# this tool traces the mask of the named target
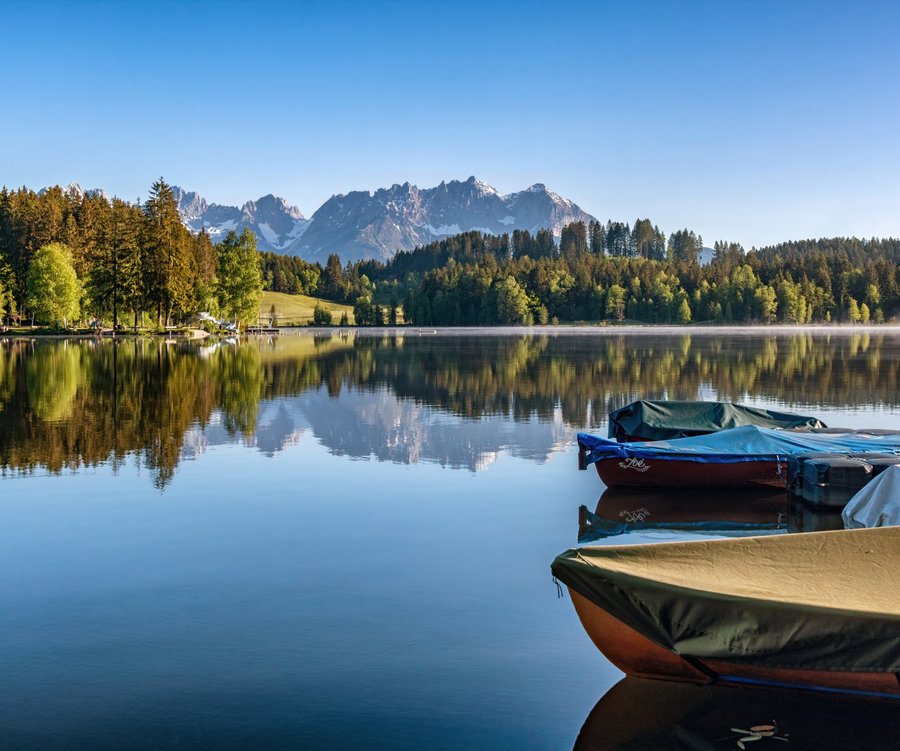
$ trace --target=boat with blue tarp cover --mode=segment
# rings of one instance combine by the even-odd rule
[[[756,426],[743,426],[706,435],[663,441],[621,443],[587,433],[578,433],[579,467],[583,469],[594,463],[600,478],[608,487],[727,487],[761,485],[784,487],[787,480],[787,456],[812,452],[843,453],[854,456],[869,453],[900,453],[900,433],[833,432],[823,433],[769,429]]]

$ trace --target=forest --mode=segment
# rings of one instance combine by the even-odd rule
[[[260,290],[306,294],[354,306],[356,325],[391,324],[399,320],[416,325],[524,325],[580,322],[737,323],[884,322],[900,316],[900,239],[838,238],[797,241],[746,251],[738,242],[716,241],[710,261],[702,264],[703,238],[687,228],[667,234],[649,220],[573,223],[563,227],[558,242],[548,229],[489,236],[473,230],[397,254],[389,261],[365,260],[344,265],[336,252],[323,265],[269,252],[257,253],[253,233],[230,234],[215,245],[205,230],[194,236],[182,225],[171,188],[161,179],[153,184],[147,201],[132,203],[90,192],[67,192],[58,187],[41,191],[0,189],[0,316],[11,323],[68,324],[75,321],[125,321],[136,328],[186,322],[202,310],[248,324],[257,322]]]
[[[547,229],[532,235],[523,229],[499,236],[470,231],[397,254],[388,262],[368,260],[342,266],[338,254],[330,255],[323,269],[300,259],[264,254],[265,283],[277,291],[297,291],[355,305],[358,324],[394,321],[400,308],[407,324],[456,326],[585,322],[700,323],[878,323],[895,319],[900,313],[900,239],[836,238],[793,242],[747,251],[737,242],[715,241],[711,260],[701,265],[702,237],[685,228],[667,236],[647,218],[633,222],[577,222],[564,227],[558,244]]]
[[[162,328],[174,322],[183,322],[202,310],[227,317],[230,321],[256,323],[263,284],[255,236],[247,230],[239,236],[232,232],[215,246],[206,231],[193,236],[182,224],[172,189],[161,179],[153,183],[147,201],[131,203],[92,192],[63,191],[59,186],[40,191],[0,189],[0,317],[14,325],[33,323],[63,326],[73,323],[110,321],[114,327],[127,320],[134,327]]]

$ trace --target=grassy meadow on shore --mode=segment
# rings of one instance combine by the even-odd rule
[[[312,322],[315,305],[320,304],[332,314],[334,326],[338,324],[343,313],[347,314],[350,325],[354,324],[353,306],[341,304],[301,294],[292,294],[267,291],[263,291],[260,303],[260,316],[263,321],[269,321],[273,304],[275,308],[276,326],[283,326],[307,325]]]

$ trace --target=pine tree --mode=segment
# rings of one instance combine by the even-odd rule
[[[161,178],[151,186],[150,196],[144,206],[146,219],[143,243],[144,296],[147,303],[156,307],[158,325],[168,324],[172,313],[185,313],[190,306],[194,277],[190,249],[191,239],[187,230],[182,224],[172,188]]]
[[[119,313],[127,308],[133,308],[140,303],[140,236],[142,221],[140,213],[124,201],[113,199],[111,210],[104,219],[102,227],[98,228],[96,242],[92,242],[90,253],[86,257],[89,269],[86,288],[92,308],[98,316],[111,313],[114,331],[118,328]]]

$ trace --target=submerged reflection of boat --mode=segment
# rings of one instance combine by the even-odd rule
[[[647,749],[688,749],[695,751],[745,748],[760,751],[767,749],[837,751],[856,748],[877,751],[900,748],[900,717],[894,703],[863,701],[849,697],[746,687],[701,686],[682,683],[669,683],[637,678],[624,678],[603,696],[588,716],[575,742],[574,751],[643,751]]]
[[[845,528],[840,509],[814,508],[801,500],[791,498],[789,502],[788,523],[788,533],[841,530]]]
[[[787,528],[787,506],[785,493],[777,488],[757,488],[737,489],[727,492],[713,490],[607,489],[601,496],[593,512],[583,505],[579,510],[579,544],[615,535],[655,530],[707,534],[764,534],[768,531],[777,531]]]
[[[655,544],[584,547],[562,553],[552,564],[553,575],[568,586],[576,611],[591,640],[613,664],[628,675],[703,683],[735,683],[837,691],[900,699],[900,600],[900,570],[894,565],[900,552],[900,527],[881,528]]]

